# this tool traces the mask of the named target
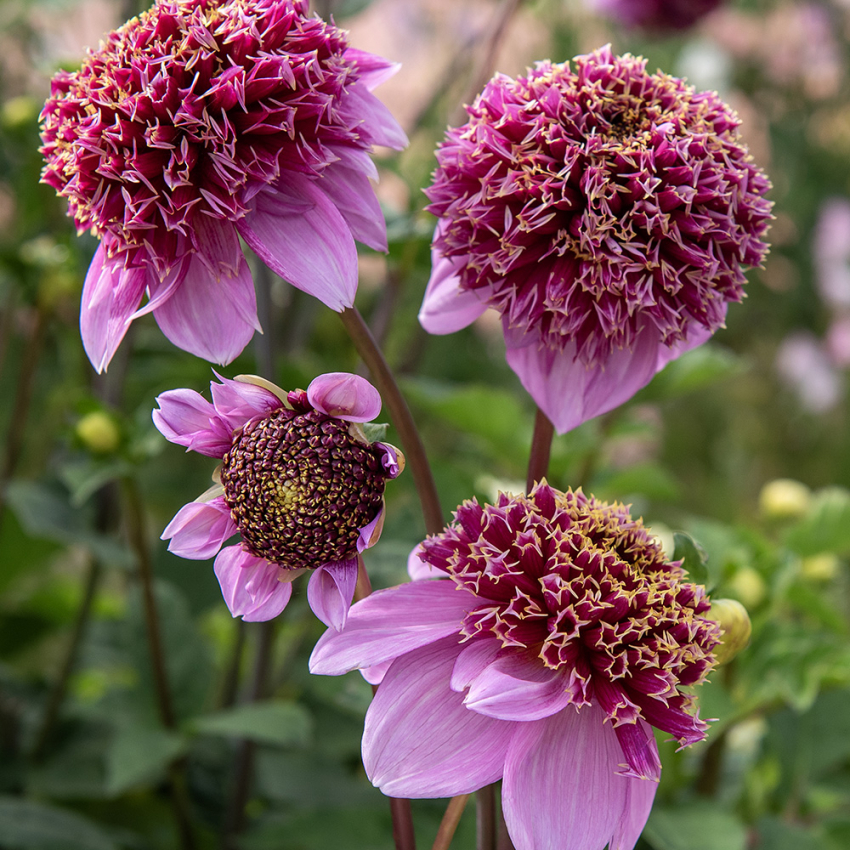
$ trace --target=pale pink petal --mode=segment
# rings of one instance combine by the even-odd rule
[[[472,792],[500,778],[507,750],[516,724],[495,720],[467,710],[462,704],[461,696],[450,689],[449,681],[459,647],[452,639],[445,639],[397,658],[389,668],[367,712],[362,743],[364,767],[371,781],[389,796],[414,797],[446,797]]]
[[[453,669],[450,684],[451,689],[458,692],[464,692],[474,679],[478,677],[496,658],[501,650],[501,644],[496,638],[489,639],[479,639],[465,645],[459,654]]]
[[[661,772],[661,765],[656,743],[651,727],[643,720],[639,719],[634,723],[625,723],[615,727],[615,731],[628,767],[622,771],[624,775],[632,776],[645,779],[658,780]]]
[[[335,418],[355,422],[365,422],[373,420],[381,411],[381,398],[377,389],[363,377],[349,373],[338,372],[324,374],[314,379],[307,389],[308,402],[317,410]]]
[[[110,259],[102,242],[95,253],[87,273],[82,294],[80,317],[80,330],[85,351],[97,372],[102,372],[108,365],[130,325],[133,313],[141,300],[147,285],[147,271],[142,268],[125,269],[120,258]]]
[[[359,81],[365,85],[370,91],[396,74],[401,67],[399,63],[391,62],[379,56],[362,51],[355,48],[348,47],[343,54],[344,60],[356,63],[359,73]]]
[[[211,362],[227,364],[239,355],[260,327],[257,317],[254,286],[247,263],[242,256],[236,276],[216,278],[202,259],[196,254],[189,259],[184,279],[168,299],[153,311],[158,324],[168,339],[177,346]]]
[[[432,270],[418,318],[423,328],[430,333],[442,335],[452,333],[468,326],[486,311],[487,305],[475,290],[461,290],[459,276],[455,271],[465,263],[465,258],[447,258],[432,249]]]
[[[338,106],[338,114],[347,125],[357,127],[362,136],[372,144],[380,145],[400,150],[407,146],[408,140],[406,135],[387,107],[372,94],[364,83],[356,83],[346,88],[346,96]]]
[[[343,630],[353,597],[357,579],[358,565],[357,558],[345,561],[325,564],[313,571],[308,584],[308,602],[315,615],[324,623],[337,631]]]
[[[360,672],[363,677],[369,684],[377,686],[382,682],[389,668],[392,664],[394,660],[388,660],[379,664],[373,665],[369,667],[363,668]]]
[[[350,670],[372,666],[448,636],[458,634],[465,614],[478,604],[478,598],[449,581],[436,582],[419,582],[377,591],[354,605],[349,612],[345,630],[339,633],[328,631],[318,641],[310,658],[310,671],[317,674],[340,675]]]
[[[248,420],[258,416],[266,416],[273,411],[283,407],[283,402],[269,390],[247,382],[231,380],[216,374],[219,382],[210,382],[211,393],[216,413],[234,430],[241,428]]]
[[[162,533],[161,539],[170,541],[168,550],[178,556],[189,559],[203,560],[214,556],[228,538],[237,533],[238,529],[223,498],[219,497],[208,502],[192,502],[181,508]]]
[[[563,710],[569,703],[570,693],[567,689],[568,675],[566,671],[549,669],[540,664],[539,658],[514,651],[494,660],[472,681],[464,698],[464,703],[469,709],[498,719],[522,721],[538,720]]]
[[[185,255],[172,265],[169,271],[164,278],[160,278],[153,274],[148,276],[148,301],[134,312],[131,318],[134,320],[152,312],[166,302],[175,292],[185,278],[189,266],[191,255]]]
[[[407,567],[408,574],[413,581],[417,581],[427,579],[433,579],[446,578],[447,574],[446,572],[431,565],[422,560],[420,556],[421,551],[421,546],[417,545],[411,552],[408,558]]]
[[[289,171],[275,189],[267,188],[254,198],[253,207],[246,217],[237,223],[238,230],[247,243],[270,268],[294,286],[312,295],[337,312],[353,306],[358,280],[357,254],[350,228],[330,198],[310,179]]]
[[[323,172],[319,185],[337,207],[350,228],[355,239],[377,251],[387,252],[386,224],[381,207],[369,178],[360,168],[351,166],[347,157],[329,165]]]
[[[402,464],[400,463],[399,452],[394,446],[385,443],[377,442],[372,445],[382,452],[382,467],[388,478],[395,479],[402,471]]]
[[[376,517],[367,525],[361,529],[357,544],[357,552],[361,553],[374,546],[380,538],[383,528],[386,512],[383,503]]]
[[[687,329],[685,338],[671,345],[660,345],[658,351],[658,360],[656,366],[656,371],[660,371],[667,364],[688,351],[706,342],[714,334],[711,329],[699,323],[692,323]],[[723,308],[724,316],[728,305],[724,303]]]
[[[571,707],[545,719],[517,724],[506,759],[502,792],[503,809],[509,833],[517,850],[541,850],[548,847],[563,850],[603,850],[608,843],[613,850],[632,850],[648,817],[657,783],[619,775],[622,753],[614,731],[601,709],[594,704],[577,710]]]
[[[616,350],[603,364],[588,368],[576,358],[576,344],[570,341],[562,352],[546,348],[534,343],[517,348],[508,348],[506,355],[508,363],[539,407],[552,422],[558,433],[565,433],[590,419],[609,411],[622,404],[648,383],[655,374],[658,361],[659,338],[657,331],[647,326],[636,336],[632,348]]]
[[[215,561],[214,570],[220,584],[225,602],[234,617],[240,616],[246,621],[250,622],[271,620],[284,610],[292,594],[292,582],[279,582],[280,567],[248,553],[241,544],[222,549]]]
[[[219,417],[213,405],[196,392],[189,389],[178,389],[164,392],[155,399],[160,408],[152,411],[152,418],[156,427],[170,442],[184,446],[193,451],[212,457],[222,458],[232,445],[232,428]]]
[[[244,258],[236,229],[231,221],[216,219],[204,214],[199,214],[194,217],[191,232],[192,241],[199,257],[216,280],[231,278],[239,274]]]

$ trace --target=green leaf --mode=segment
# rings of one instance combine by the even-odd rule
[[[71,504],[75,507],[81,506],[98,490],[107,483],[129,474],[133,471],[132,465],[124,459],[111,457],[106,459],[85,457],[62,465],[58,472],[63,483],[68,487]]]
[[[680,490],[677,480],[666,470],[656,463],[645,463],[618,470],[594,486],[597,496],[614,500],[626,500],[633,495],[642,495],[652,499],[673,502],[680,498]]]
[[[659,399],[674,398],[693,392],[744,371],[745,365],[744,360],[732,351],[714,344],[705,344],[690,351],[668,364],[653,380],[645,392],[646,396]]]
[[[789,529],[785,537],[785,544],[802,557],[827,552],[842,554],[850,552],[850,490],[838,487],[831,487],[822,490],[817,493],[807,514]]]
[[[832,846],[826,839],[809,828],[772,817],[762,818],[758,825],[759,846],[773,850],[831,850]]]
[[[96,824],[75,813],[21,798],[4,796],[0,798],[0,839],[4,850],[118,850],[115,842]]]
[[[304,707],[294,702],[275,700],[242,705],[232,709],[196,718],[190,724],[191,730],[204,734],[232,737],[242,737],[259,742],[287,746],[301,746],[308,742],[311,732],[311,719]]]
[[[363,423],[361,426],[369,442],[385,441],[389,427],[388,423]]]
[[[687,572],[690,580],[698,584],[707,585],[709,580],[709,571],[707,565],[707,556],[704,551],[689,534],[682,532],[674,532],[674,546],[673,561],[682,560],[682,566]]]
[[[643,834],[655,850],[745,850],[747,835],[744,825],[735,817],[717,806],[707,803],[681,805],[675,808],[655,807],[652,812]]]
[[[106,766],[106,790],[108,794],[117,796],[136,786],[157,781],[163,776],[169,763],[185,752],[187,744],[183,736],[163,729],[127,726],[119,728],[107,753]]]

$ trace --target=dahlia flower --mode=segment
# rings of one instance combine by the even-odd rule
[[[560,433],[625,402],[669,361],[706,340],[724,321],[728,302],[742,299],[743,266],[762,263],[771,205],[763,196],[771,186],[737,135],[738,117],[713,93],[699,93],[673,76],[646,73],[645,60],[627,55],[618,58],[606,47],[567,64],[540,63],[524,78],[494,77],[470,108],[466,125],[449,131],[438,152],[429,208],[439,219],[433,245],[433,268],[419,318],[429,333],[451,333],[469,324],[491,306],[501,314],[509,365]]]
[[[170,551],[184,558],[205,559],[217,554],[214,569],[230,612],[248,621],[268,620],[280,614],[290,600],[293,579],[310,569],[308,600],[317,617],[337,630],[344,624],[357,581],[358,554],[376,543],[383,527],[385,482],[401,473],[405,459],[389,443],[369,442],[361,425],[378,415],[382,403],[376,389],[365,379],[345,373],[329,373],[316,378],[305,390],[286,392],[254,375],[211,383],[212,404],[192,389],[178,389],[161,394],[152,420],[169,441],[222,461],[213,478],[219,483],[180,510],[163,532]],[[240,542],[221,548],[236,533]]]
[[[591,0],[590,5],[594,10],[628,26],[662,30],[685,29],[689,28],[701,18],[720,5],[721,0]]]
[[[76,73],[58,72],[41,116],[45,167],[42,179],[68,200],[69,213],[80,232],[89,229],[101,239],[82,290],[81,329],[85,349],[98,372],[106,367],[133,319],[150,311],[167,337],[176,345],[213,362],[228,363],[238,355],[259,328],[252,277],[240,245],[240,236],[273,271],[338,312],[353,304],[357,283],[356,239],[377,250],[386,250],[385,222],[370,182],[378,176],[368,153],[374,143],[400,149],[407,142],[402,130],[370,90],[396,71],[392,63],[349,47],[343,30],[308,14],[308,0],[160,0],[150,9],[109,35]]]
[[[706,725],[691,709],[693,698],[681,689],[701,682],[712,667],[720,628],[704,615],[710,608],[702,587],[686,583],[680,564],[667,562],[655,538],[619,504],[608,505],[577,491],[558,492],[542,481],[527,497],[501,494],[495,506],[466,502],[456,511],[455,522],[420,545],[417,558],[441,577],[378,591],[352,607],[345,630],[324,634],[311,656],[311,672],[334,675],[359,667],[382,681],[366,716],[362,756],[369,778],[389,796],[436,797],[465,794],[501,778],[505,821],[516,850],[593,850],[633,848],[648,816],[661,770],[652,725],[687,745],[704,738]]]

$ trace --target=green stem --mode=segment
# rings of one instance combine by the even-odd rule
[[[535,484],[547,476],[548,472],[552,441],[554,434],[554,428],[551,422],[539,408],[536,415],[528,466],[526,491],[530,492]]]
[[[427,533],[436,534],[443,529],[444,521],[434,478],[418,431],[410,411],[387,362],[368,327],[357,309],[351,307],[340,314],[344,325],[360,356],[367,365],[388,409],[391,421],[399,435],[406,460],[410,466],[421,504]]]
[[[471,795],[469,793],[452,798],[448,805],[441,822],[432,850],[448,850],[468,800]]]

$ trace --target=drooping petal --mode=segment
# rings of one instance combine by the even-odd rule
[[[239,355],[260,327],[257,317],[255,292],[250,270],[243,256],[240,261],[238,272],[231,277],[215,277],[208,264],[195,254],[187,262],[185,277],[168,299],[153,311],[157,323],[168,339],[177,346],[209,361],[223,365],[229,363]]]
[[[353,305],[357,287],[357,254],[350,228],[330,198],[314,182],[299,174],[288,172],[275,188],[266,188],[257,195],[247,216],[237,223],[238,230],[247,243],[270,268],[294,286],[322,301],[325,305],[338,312]]]
[[[491,719],[465,709],[461,696],[450,689],[449,681],[459,647],[452,639],[445,639],[409,653],[394,661],[384,677],[367,713],[363,738],[363,763],[370,780],[387,795],[409,797],[447,797],[471,792],[497,780],[501,776],[506,753],[516,724]]]
[[[446,572],[429,564],[421,559],[420,555],[421,551],[420,545],[417,545],[411,552],[408,558],[407,567],[408,574],[413,581],[417,581],[425,579],[435,579],[444,578],[447,576]]]
[[[656,371],[660,371],[666,365],[688,351],[699,346],[712,337],[714,331],[703,325],[695,322],[688,326],[685,338],[671,345],[660,345],[658,351],[658,360],[656,366]],[[724,303],[722,310],[724,316],[728,307]]]
[[[651,781],[618,775],[622,754],[614,731],[596,704],[577,709],[570,707],[545,719],[517,724],[506,759],[502,792],[504,814],[511,839],[518,850],[603,850],[609,842],[612,850],[632,850],[649,813],[657,784]]]
[[[486,311],[487,305],[476,291],[460,289],[460,277],[456,271],[462,267],[464,258],[447,258],[432,248],[432,270],[418,318],[424,329],[433,334],[449,334],[466,327]]]
[[[507,361],[536,403],[552,422],[558,433],[564,433],[592,418],[609,411],[622,404],[650,381],[657,369],[659,343],[657,331],[647,325],[636,337],[632,347],[615,350],[602,365],[587,367],[576,356],[575,342],[569,342],[563,351],[556,351],[534,343],[506,350]]]
[[[491,717],[505,720],[530,721],[544,718],[564,709],[569,703],[572,694],[567,690],[568,674],[566,670],[552,670],[540,664],[539,658],[531,658],[518,653],[512,653],[491,661],[470,684],[463,703],[470,709]]]
[[[105,370],[129,327],[133,313],[141,300],[147,285],[148,274],[145,268],[124,269],[122,258],[110,259],[102,242],[96,251],[88,270],[83,288],[80,317],[80,328],[84,348],[93,366],[99,373]]]
[[[361,529],[357,544],[357,552],[361,553],[374,546],[380,538],[383,528],[386,512],[383,503],[375,518],[367,525]]]
[[[241,544],[224,548],[215,559],[214,570],[219,581],[226,604],[234,617],[240,616],[246,621],[250,622],[271,620],[284,610],[292,594],[292,582],[279,582],[278,575],[281,569],[276,565],[250,554]]]
[[[216,554],[227,539],[237,533],[238,529],[223,498],[219,497],[208,502],[192,502],[181,508],[162,533],[161,539],[170,540],[168,551],[183,558],[202,560],[209,558]]]
[[[316,674],[339,675],[353,669],[369,667],[458,632],[464,615],[478,603],[473,595],[457,588],[451,581],[414,583],[377,591],[354,605],[350,610],[345,630],[339,633],[326,632],[317,643],[310,658],[310,671]]]
[[[219,382],[210,382],[213,405],[219,417],[235,431],[243,426],[248,420],[257,416],[264,416],[284,406],[280,398],[268,390],[260,386],[240,380],[231,380],[216,374]]]
[[[358,561],[354,558],[343,562],[325,564],[312,572],[308,585],[308,602],[315,615],[324,623],[338,632],[344,628],[357,581]]]
[[[392,664],[394,660],[388,660],[372,666],[363,668],[360,672],[364,679],[370,684],[376,686],[380,684],[389,668]]]
[[[347,96],[339,105],[338,112],[343,119],[353,124],[359,124],[360,131],[373,144],[385,146],[397,150],[405,148],[409,143],[406,135],[387,107],[369,91],[369,87],[361,81],[347,88]]]
[[[152,411],[152,418],[156,427],[169,441],[210,457],[222,458],[232,445],[232,428],[219,417],[213,405],[196,392],[189,389],[179,389],[164,392],[155,399],[160,409]]]
[[[396,74],[401,67],[399,63],[392,62],[370,53],[350,47],[343,52],[345,59],[356,63],[359,73],[359,82],[363,83],[370,91]]]
[[[373,445],[382,452],[382,467],[388,478],[393,479],[397,477],[403,470],[405,462],[404,457],[397,448],[387,443],[378,442]]]
[[[501,643],[497,640],[489,639],[479,639],[466,644],[459,654],[453,669],[450,684],[451,689],[458,692],[464,692],[470,685],[496,658],[501,650]]]
[[[651,727],[643,720],[639,719],[634,723],[625,723],[615,727],[615,732],[628,765],[627,769],[623,771],[623,775],[633,776],[637,778],[658,780],[661,772],[661,765],[656,743]]]
[[[377,389],[363,377],[349,373],[337,372],[324,374],[314,379],[307,389],[308,400],[314,408],[332,417],[353,422],[365,422],[373,420],[381,411],[381,398]]]

